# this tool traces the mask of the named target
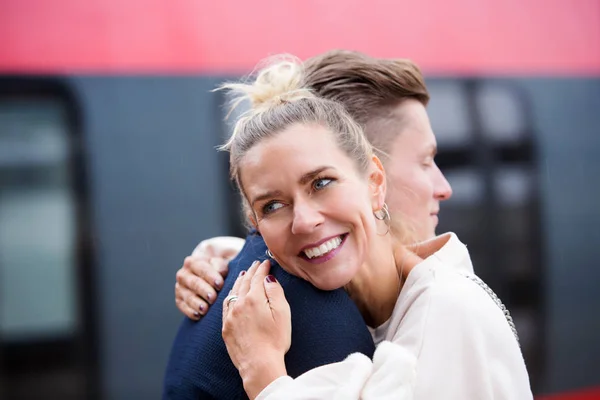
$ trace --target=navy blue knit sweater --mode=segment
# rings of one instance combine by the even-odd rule
[[[226,400],[247,399],[238,372],[229,358],[221,333],[222,323],[222,304],[240,272],[249,268],[253,261],[265,259],[266,246],[260,235],[251,232],[247,237],[245,246],[240,253],[229,265],[229,274],[217,299],[205,316],[198,322],[185,318],[180,327],[172,347],[164,381],[163,399],[175,400],[192,399],[221,399]],[[292,322],[292,345],[285,358],[288,375],[295,377],[317,366],[340,361],[353,352],[360,352],[372,358],[374,346],[371,336],[356,306],[342,289],[327,292],[316,289],[310,284],[285,272],[281,267],[273,263],[271,271],[282,285],[291,308]]]

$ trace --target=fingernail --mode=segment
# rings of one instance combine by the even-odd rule
[[[211,293],[207,293],[207,298],[210,302],[212,299],[212,294]]]
[[[220,288],[223,283],[220,279],[216,279],[214,282],[216,287],[219,288]]]
[[[240,277],[245,275],[246,271],[244,270],[242,271],[241,272],[239,276],[240,276]]]
[[[260,261],[257,260],[253,262],[252,266],[256,266],[261,263],[260,262]]]
[[[269,275],[265,278],[268,283],[273,283],[277,282],[276,278],[272,275]]]
[[[197,318],[201,317],[200,316],[200,313],[196,311],[192,314]]]
[[[200,311],[204,311],[205,308],[203,304],[199,304],[201,305],[199,307]]]

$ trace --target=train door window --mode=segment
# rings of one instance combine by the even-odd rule
[[[75,217],[74,200],[68,177],[68,135],[64,120],[64,111],[59,103],[48,100],[27,101],[5,100],[0,103],[0,180],[2,188],[0,193],[0,334],[4,341],[20,341],[32,339],[70,336],[76,329],[74,278],[74,229]]]
[[[2,373],[7,398],[86,398],[89,381],[89,357],[85,354],[85,330],[89,325],[82,317],[88,299],[82,298],[81,263],[81,220],[82,200],[80,186],[75,181],[74,159],[76,151],[72,106],[60,92],[53,93],[53,85],[36,84],[30,80],[3,78],[0,82],[0,334]]]

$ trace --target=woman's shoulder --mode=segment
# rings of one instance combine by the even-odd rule
[[[421,293],[422,298],[428,305],[428,317],[429,323],[440,325],[440,329],[452,329],[452,325],[460,326],[460,330],[469,335],[481,335],[501,341],[507,340],[512,341],[512,336],[518,337],[510,314],[500,299],[487,284],[474,274],[467,273],[446,268],[441,264],[433,273],[433,277],[423,289]]]
[[[422,292],[425,290],[435,290],[443,292],[446,287],[463,284],[465,274],[473,274],[474,272],[469,253],[465,244],[462,243],[454,233],[448,232],[424,242],[408,247],[416,254],[424,260],[414,267],[409,274],[405,285],[408,290]]]
[[[426,259],[412,271],[407,281],[408,289],[401,300],[408,305],[418,303],[427,304],[428,314],[444,314],[451,315],[456,320],[471,320],[476,321],[485,315],[488,320],[490,316],[500,323],[505,322],[503,307],[501,301],[487,285],[475,275],[467,250],[456,238],[455,243],[451,244],[452,239],[438,251]]]

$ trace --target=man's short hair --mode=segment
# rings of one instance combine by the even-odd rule
[[[387,152],[394,135],[390,132],[388,122],[398,116],[392,112],[400,103],[408,99],[414,99],[426,106],[429,100],[429,94],[422,74],[418,66],[408,59],[389,59],[375,58],[359,52],[343,50],[332,50],[304,61],[306,85],[315,91],[317,95],[340,102],[357,122],[362,125],[369,140],[377,149]]]

